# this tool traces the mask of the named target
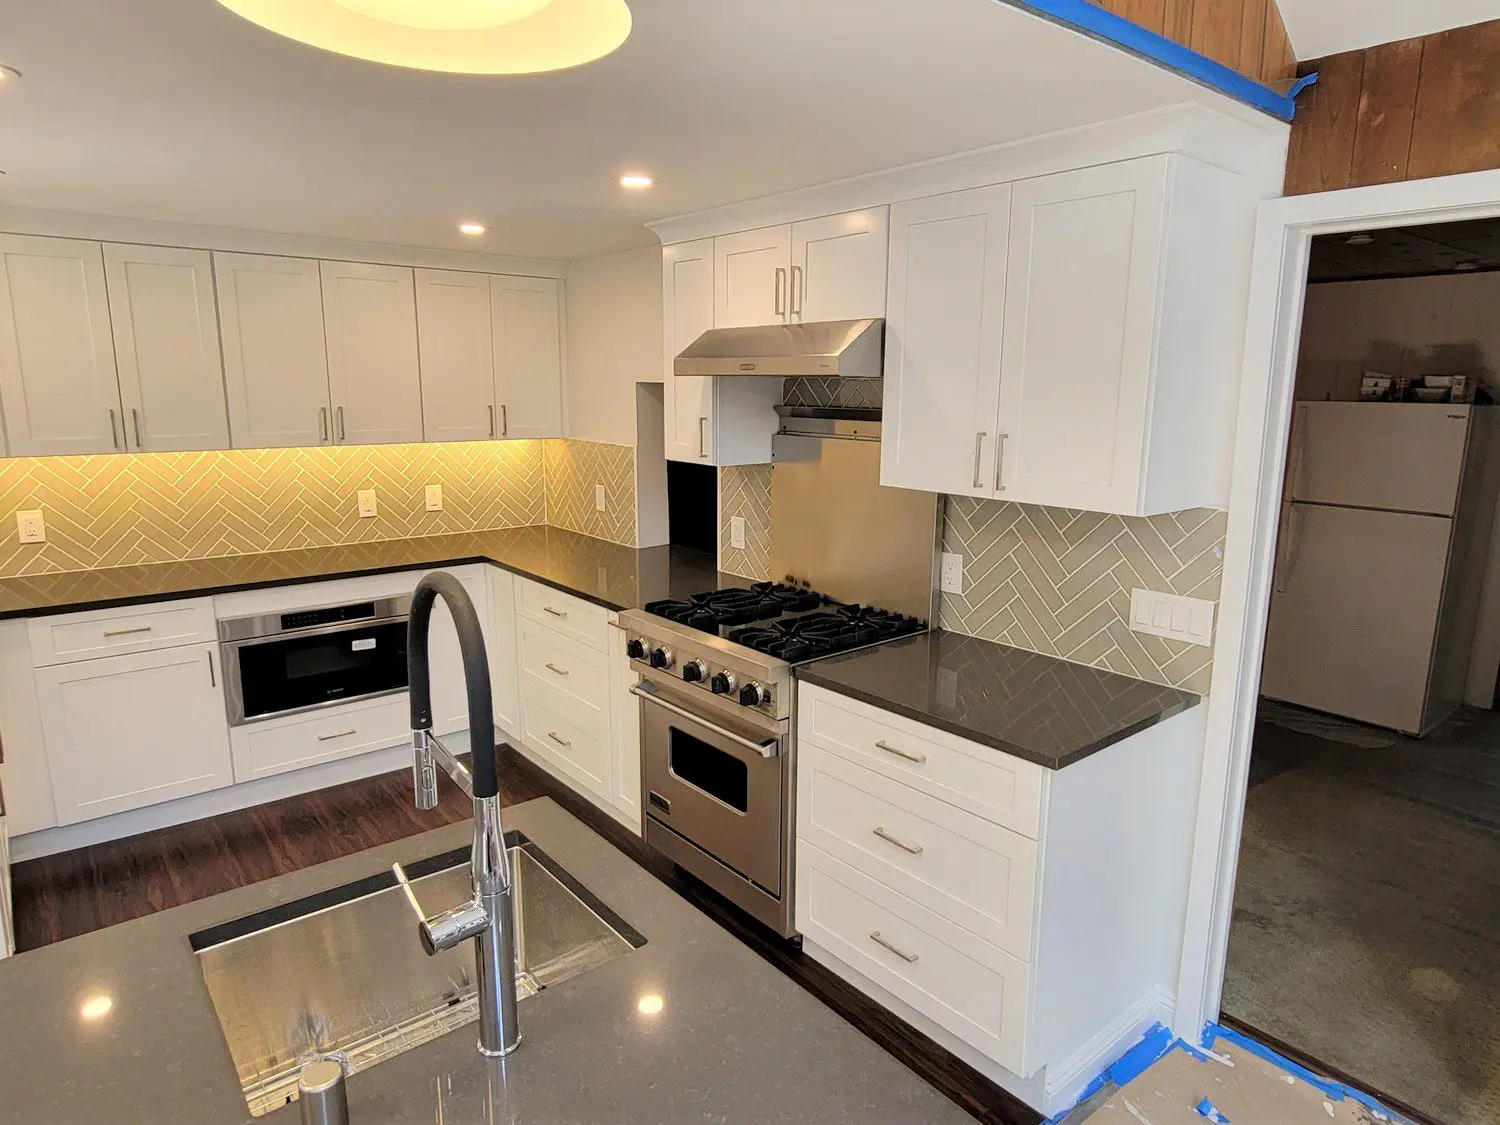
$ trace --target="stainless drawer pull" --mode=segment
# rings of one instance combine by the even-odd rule
[[[318,741],[326,741],[346,737],[357,733],[357,728],[350,728],[350,729],[318,736]]]
[[[210,673],[211,687],[217,687],[217,681],[212,649],[207,649],[206,654],[207,660]]]
[[[874,835],[912,855],[921,855],[924,847],[905,842],[889,834],[882,827],[878,826],[873,829]]]
[[[927,756],[921,753],[916,754],[894,747],[883,740],[879,740],[874,744],[877,748],[914,763],[925,763]]]
[[[116,630],[106,630],[102,633],[105,638],[110,638],[151,632],[153,627],[149,625]]]
[[[869,936],[874,941],[908,963],[913,964],[919,960],[919,954],[904,951],[883,937],[879,931],[872,931]]]
[[[976,433],[973,458],[973,488],[977,490],[982,487],[981,478],[981,463],[984,438],[988,435],[984,432]]]
[[[570,670],[562,668],[551,662],[546,662],[545,667],[557,675],[566,677],[570,674]]]
[[[568,747],[572,745],[571,741],[563,738],[553,731],[547,731],[548,737],[561,746]]]
[[[567,618],[568,614],[566,611],[560,610],[550,606],[543,606],[544,612],[559,618]]]

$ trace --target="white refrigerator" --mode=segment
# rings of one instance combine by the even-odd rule
[[[1261,684],[1263,696],[1415,735],[1426,734],[1460,705],[1482,585],[1495,497],[1481,483],[1493,474],[1481,470],[1494,410],[1470,405],[1306,401],[1295,408]]]

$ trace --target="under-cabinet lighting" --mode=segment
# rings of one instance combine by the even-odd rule
[[[483,235],[487,232],[487,228],[485,224],[475,221],[466,221],[459,224],[458,228],[461,233],[470,237],[478,237]]]
[[[653,186],[654,180],[650,175],[643,173],[627,173],[621,175],[618,181],[621,187],[631,190],[646,190]]]

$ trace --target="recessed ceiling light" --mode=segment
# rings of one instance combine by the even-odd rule
[[[487,228],[485,224],[475,221],[466,221],[459,224],[458,228],[461,233],[470,237],[478,237],[483,235],[487,232]]]
[[[618,181],[621,187],[631,190],[646,190],[653,186],[654,180],[650,175],[643,173],[627,173],[621,175]]]
[[[224,7],[268,30],[310,46],[369,61],[427,71],[488,75],[541,73],[569,68],[599,59],[617,49],[631,33],[632,19],[626,0],[218,0]]]
[[[1346,240],[1347,245],[1356,247],[1370,245],[1375,241],[1374,237],[1369,234],[1362,233],[1349,236]]]

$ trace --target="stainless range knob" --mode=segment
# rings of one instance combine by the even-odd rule
[[[649,656],[649,664],[654,669],[669,669],[673,663],[673,654],[670,648],[663,646],[652,650]]]
[[[733,693],[737,686],[737,678],[732,672],[718,672],[710,680],[710,690],[715,694],[725,695]]]
[[[755,681],[751,681],[743,686],[740,690],[738,698],[742,705],[755,707],[764,704],[769,698],[769,693],[763,685]]]
[[[628,658],[633,660],[646,659],[648,651],[648,642],[643,638],[636,637],[628,640],[626,649]]]
[[[708,677],[707,665],[700,659],[693,659],[683,665],[681,673],[683,681],[691,683],[702,682]]]

